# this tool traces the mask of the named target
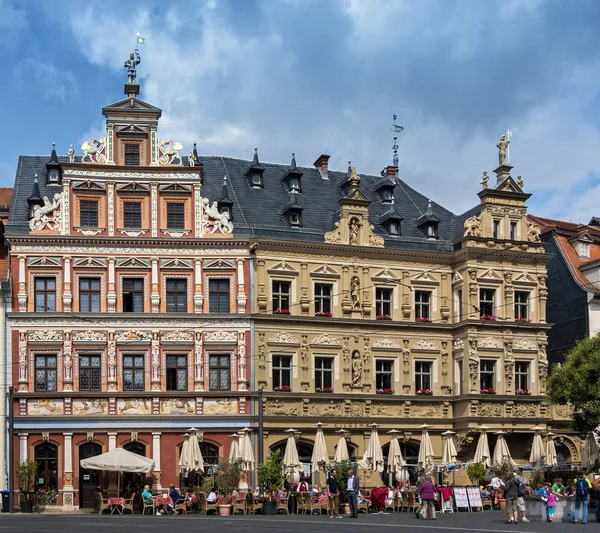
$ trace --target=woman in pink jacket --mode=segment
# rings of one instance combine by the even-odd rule
[[[435,495],[437,494],[437,490],[433,482],[432,478],[426,478],[419,487],[418,492],[422,500],[423,504],[423,519],[436,519],[435,506]]]

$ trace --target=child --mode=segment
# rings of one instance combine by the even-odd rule
[[[555,514],[556,506],[556,501],[558,500],[558,496],[550,491],[547,495],[542,497],[542,501],[546,502],[547,508],[547,516],[548,514],[547,522],[552,522]]]

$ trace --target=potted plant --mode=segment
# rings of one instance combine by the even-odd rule
[[[483,394],[496,394],[496,392],[494,388],[492,387],[488,387],[490,388],[484,388],[480,389],[480,393]]]
[[[284,471],[283,463],[280,450],[276,450],[259,468],[258,473],[258,478],[268,499],[263,505],[263,514],[276,515],[276,493],[283,484],[286,478]]]
[[[315,316],[320,317],[332,317],[333,315],[333,313],[328,311],[317,311],[316,313],[315,311]]]
[[[233,502],[231,495],[233,491],[238,485],[241,474],[244,467],[244,461],[240,459],[232,461],[221,458],[215,472],[215,481],[219,490],[220,496],[217,502],[220,515],[227,515],[231,514],[231,506]]]
[[[219,496],[216,501],[218,507],[218,511],[219,515],[223,516],[227,516],[231,515],[231,507],[234,502],[234,498],[231,496],[223,497],[225,496]]]
[[[49,488],[42,487],[36,491],[36,498],[37,504],[40,510],[44,510],[48,506],[57,506],[58,493],[56,490]]]
[[[384,388],[380,389],[376,389],[376,394],[381,394],[392,395],[394,392],[394,390],[390,388]]]
[[[20,504],[21,512],[26,512],[31,513],[33,509],[33,504],[31,497],[35,484],[35,480],[37,475],[38,465],[36,461],[30,460],[26,460],[18,464],[17,464],[15,473],[19,483],[19,489],[21,494],[20,499]]]
[[[494,315],[490,315],[484,314],[486,315],[481,315],[481,319],[483,320],[496,321],[497,319],[498,318]]]
[[[279,386],[273,387],[273,391],[282,392],[291,392],[291,386],[287,385],[282,385],[284,386]]]
[[[357,471],[357,463],[352,461],[344,461],[340,462],[336,462],[334,467],[336,471],[336,479],[338,482],[338,487],[340,511],[343,514],[350,514],[349,506],[347,496],[347,485],[348,471],[351,470]]]
[[[431,389],[418,389],[416,392],[417,395],[433,395],[433,390]]]
[[[392,320],[392,317],[388,314],[380,314],[376,316],[377,321],[378,320]]]

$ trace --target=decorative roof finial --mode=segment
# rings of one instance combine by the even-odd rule
[[[188,157],[189,165],[190,167],[194,167],[198,161],[199,157],[197,151],[196,141],[193,144],[193,149],[190,153]]]
[[[351,167],[351,174],[349,178],[348,177],[348,182],[351,188],[351,189],[355,190],[359,188],[360,184],[360,179],[359,175],[358,175],[355,167]]]
[[[290,167],[294,170],[297,168],[295,157],[295,153],[292,153],[292,158]]]
[[[397,168],[399,163],[398,157],[398,153],[397,136],[394,137],[393,152],[393,166]],[[399,133],[403,131],[404,127],[396,124],[397,117],[394,113],[393,118],[394,122],[391,127],[391,131],[395,133]]]

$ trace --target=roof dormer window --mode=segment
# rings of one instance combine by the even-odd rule
[[[382,190],[381,195],[382,193],[382,201],[386,203],[390,203],[394,200],[394,196],[393,189],[391,188],[387,188],[387,187]]]
[[[301,192],[301,180],[299,176],[290,176],[288,180],[288,181],[290,192]]]
[[[252,172],[251,175],[251,183],[252,187],[261,188],[263,188],[263,183],[262,174],[257,172]]]
[[[51,157],[46,166],[46,182],[48,185],[52,184],[59,185],[61,182],[61,169],[54,143],[53,142],[52,148]]]
[[[578,256],[583,259],[589,259],[590,257],[590,247],[589,243],[585,242],[580,242],[578,248],[579,248],[578,252]]]
[[[388,231],[390,235],[393,235],[398,236],[401,234],[400,225],[400,221],[396,220],[390,220],[388,224]]]
[[[430,223],[426,225],[427,231],[427,238],[436,239],[438,238],[437,225],[437,224]]]
[[[297,227],[301,227],[302,225],[302,215],[300,211],[291,211],[289,215],[289,222],[290,226]]]
[[[301,192],[301,179],[303,174],[297,167],[295,158],[295,154],[292,154],[292,160],[288,172],[281,178],[286,184],[289,192],[296,193]]]
[[[263,175],[265,168],[260,164],[256,147],[252,163],[247,171],[247,175],[249,179],[250,185],[253,188],[264,188]]]
[[[431,239],[437,239],[439,236],[438,231],[438,227],[440,220],[433,212],[432,202],[429,199],[427,210],[425,214],[420,217],[417,221],[417,227],[420,227],[425,234],[426,238]]]

